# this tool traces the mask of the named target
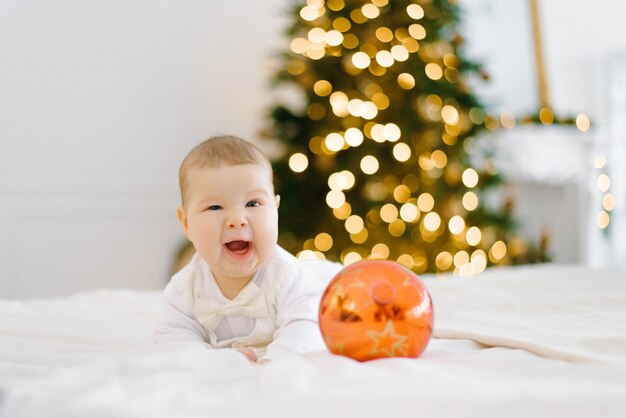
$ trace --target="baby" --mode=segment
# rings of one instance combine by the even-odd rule
[[[270,162],[260,149],[240,138],[229,136],[211,137],[194,148],[181,163],[179,175],[182,204],[177,209],[178,218],[185,234],[197,252],[189,263],[174,275],[164,291],[165,317],[155,331],[156,343],[175,341],[202,341],[214,348],[235,348],[252,362],[264,363],[294,353],[323,349],[324,345],[317,324],[317,309],[323,286],[296,258],[277,245],[279,196],[274,194],[273,175]]]

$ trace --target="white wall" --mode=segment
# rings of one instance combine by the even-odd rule
[[[227,2],[156,0],[0,0],[0,297],[51,296],[94,287],[117,286],[158,289],[166,282],[174,250],[183,242],[175,217],[178,163],[193,144],[215,133],[232,133],[256,140],[271,98],[268,88],[272,52],[289,42],[282,37],[288,0],[256,2],[233,0]],[[602,115],[604,103],[601,81],[605,57],[626,48],[626,37],[618,19],[626,13],[622,0],[601,0],[594,2],[551,0],[542,2],[548,67],[553,102],[558,109]],[[534,100],[529,30],[524,1],[468,0],[467,43],[486,60],[494,83],[482,92],[500,110],[526,109]]]
[[[228,132],[255,140],[262,124],[267,102],[266,89],[270,66],[269,56],[280,34],[280,2],[267,2],[252,9],[247,1],[213,2],[202,1],[4,0],[0,1],[0,219],[0,297],[49,296],[98,286],[161,287],[166,283],[174,251],[184,240],[176,219],[178,164],[190,147],[209,135]]]

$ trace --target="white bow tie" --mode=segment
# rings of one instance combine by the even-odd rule
[[[258,286],[251,282],[233,299],[224,304],[221,304],[211,299],[196,298],[194,310],[197,319],[207,330],[214,331],[221,321],[224,316],[236,314],[251,318],[262,318],[268,315],[267,307],[264,295]]]

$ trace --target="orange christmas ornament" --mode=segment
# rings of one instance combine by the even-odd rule
[[[324,341],[330,352],[350,357],[356,360],[363,361],[387,357],[417,357],[424,351],[432,334],[433,322],[433,309],[430,295],[417,275],[398,263],[380,260],[369,260],[355,263],[344,268],[331,280],[322,297],[319,310],[319,324]]]

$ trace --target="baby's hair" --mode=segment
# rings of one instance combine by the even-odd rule
[[[187,173],[191,168],[230,166],[251,164],[266,165],[270,171],[271,176],[271,163],[264,153],[255,145],[241,138],[235,136],[225,135],[211,137],[194,147],[186,156],[181,164],[179,171],[179,182],[182,202],[184,206],[187,184]]]

